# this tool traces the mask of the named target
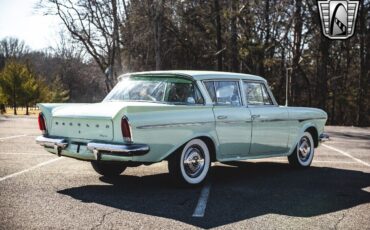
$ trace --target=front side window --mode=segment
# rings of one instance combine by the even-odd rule
[[[271,99],[268,93],[266,88],[263,83],[243,82],[246,95],[247,101],[249,105],[271,105],[273,104]]]
[[[103,101],[140,101],[161,102],[165,102],[177,104],[203,104],[204,101],[199,90],[193,81],[181,78],[169,77],[147,76],[134,76],[125,79],[119,82],[106,97]]]
[[[240,94],[239,89],[239,85],[237,81],[205,81],[204,84],[213,102],[217,105],[225,105],[240,106],[241,104]]]

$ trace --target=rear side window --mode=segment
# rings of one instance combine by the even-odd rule
[[[270,97],[264,84],[261,83],[243,82],[247,100],[249,105],[273,105],[272,101]]]
[[[213,102],[217,105],[224,105],[239,106],[241,105],[241,101],[239,87],[238,81],[205,81],[204,84]]]
[[[163,102],[167,102],[175,104],[193,105],[194,104],[204,104],[203,98],[195,82],[186,79],[166,76],[144,75],[146,76],[133,76],[125,79],[119,82],[106,97],[103,101],[136,101]]]
[[[177,104],[203,104],[204,102],[203,98],[202,98],[201,94],[195,84],[177,83],[168,83],[167,87],[168,89],[168,100],[166,101],[171,102]]]

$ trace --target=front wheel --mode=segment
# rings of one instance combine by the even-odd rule
[[[95,161],[91,161],[91,164],[94,170],[101,175],[105,176],[106,177],[112,177],[120,175],[126,168],[127,166],[123,164],[116,164],[101,162]]]
[[[309,132],[304,132],[297,144],[296,148],[290,156],[288,156],[289,163],[293,166],[302,168],[309,167],[311,164],[313,159],[314,153],[314,144],[312,136]]]
[[[169,173],[176,181],[186,185],[197,185],[202,183],[206,179],[208,172],[210,168],[210,155],[209,150],[205,142],[200,139],[193,139],[186,144],[181,151],[177,153],[169,159],[168,164]]]

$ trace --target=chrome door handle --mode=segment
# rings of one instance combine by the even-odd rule
[[[223,119],[227,119],[227,116],[226,116],[220,115],[222,116],[217,116],[217,119],[222,120]]]
[[[260,117],[260,115],[253,115],[251,116],[252,120],[253,120]]]

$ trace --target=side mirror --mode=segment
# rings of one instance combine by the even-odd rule
[[[190,104],[195,104],[195,99],[192,97],[188,97],[187,99],[187,103]]]

